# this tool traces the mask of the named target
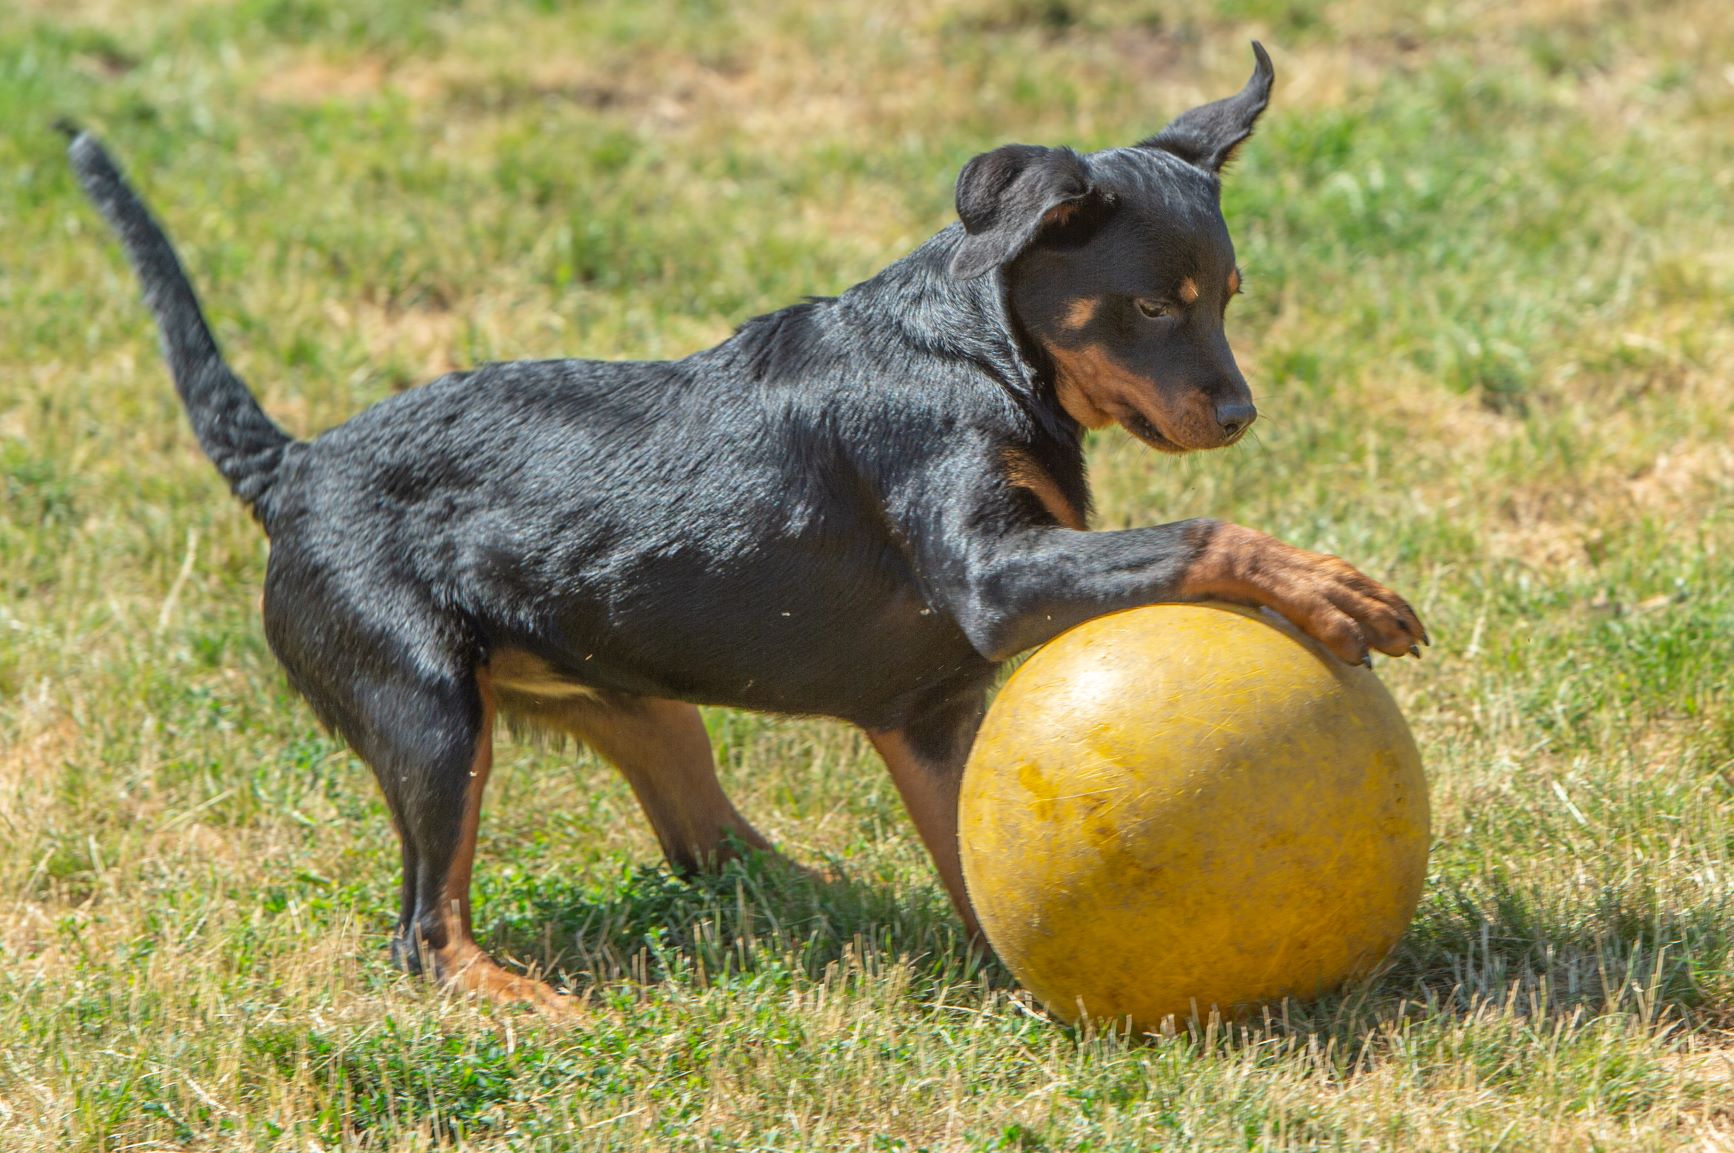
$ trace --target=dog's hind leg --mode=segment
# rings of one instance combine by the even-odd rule
[[[378,776],[402,842],[405,871],[399,924],[391,946],[395,961],[412,972],[427,969],[446,988],[475,993],[497,1002],[523,1002],[563,1012],[573,1004],[542,982],[506,971],[475,942],[472,925],[471,882],[484,791],[491,772],[495,703],[484,673],[438,689],[425,686],[394,693],[390,723],[367,732],[356,745]]]
[[[267,579],[266,622],[272,645],[297,687],[372,769],[387,803],[402,848],[403,880],[399,917],[391,948],[394,961],[411,972],[427,972],[449,989],[566,1013],[575,1004],[542,982],[505,971],[476,942],[473,936],[470,889],[484,791],[491,771],[496,699],[486,671],[470,666],[464,627],[421,608],[412,591],[379,588],[370,604],[388,606],[391,612],[357,612],[351,598],[330,595],[320,581],[289,581],[278,566]]]
[[[532,720],[564,729],[614,765],[626,779],[649,820],[670,866],[682,875],[713,868],[744,850],[769,850],[771,845],[732,804],[718,780],[709,738],[697,707],[682,702],[614,693],[596,693],[549,708],[529,707]]]

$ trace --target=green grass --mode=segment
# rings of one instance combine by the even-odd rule
[[[1417,7],[1358,0],[1225,0],[1214,8],[1053,0],[923,4],[338,0],[20,0],[0,16],[0,702],[0,1149],[417,1148],[1016,1149],[1284,1148],[1721,1149],[1734,1147],[1734,144],[1734,20],[1721,0],[1539,0]],[[842,879],[819,886],[762,863],[690,886],[668,879],[625,786],[588,754],[504,742],[482,835],[477,908],[485,944],[587,991],[593,1011],[580,1028],[445,998],[389,969],[381,949],[395,902],[396,848],[366,769],[319,731],[269,658],[256,615],[265,544],[192,444],[125,265],[69,179],[50,120],[68,112],[103,130],[171,225],[235,362],[292,431],[307,435],[454,364],[519,355],[675,356],[719,339],[746,316],[860,280],[948,221],[954,172],[973,153],[1012,139],[1093,147],[1128,142],[1243,81],[1257,34],[1277,59],[1276,104],[1229,178],[1225,203],[1250,285],[1230,328],[1266,418],[1243,448],[1174,462],[1108,432],[1091,446],[1103,527],[1219,514],[1349,558],[1412,597],[1437,639],[1426,660],[1382,665],[1421,742],[1435,793],[1433,869],[1415,926],[1381,975],[1323,1001],[1150,1041],[1070,1031],[1045,1018],[996,965],[972,962],[890,785],[862,738],[836,725],[709,713],[725,780],[741,805],[798,859],[835,866]]]

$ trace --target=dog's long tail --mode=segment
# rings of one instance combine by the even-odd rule
[[[56,125],[71,138],[68,157],[81,187],[119,237],[142,285],[144,298],[157,320],[163,351],[199,443],[240,499],[253,507],[270,488],[290,438],[264,413],[253,395],[225,361],[206,322],[195,293],[168,238],[97,139],[64,121]]]

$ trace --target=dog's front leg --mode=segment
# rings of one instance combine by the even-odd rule
[[[959,794],[966,761],[985,709],[985,693],[978,687],[947,695],[937,695],[899,729],[868,729],[867,734],[884,761],[918,833],[931,856],[954,907],[972,941],[982,939],[980,925],[969,900],[963,876],[958,831]]]
[[[942,530],[926,543],[928,580],[979,652],[991,660],[1004,660],[1094,616],[1143,604],[1217,599],[1272,608],[1349,663],[1367,662],[1371,649],[1398,656],[1430,641],[1417,615],[1403,598],[1336,557],[1308,552],[1254,530],[1214,520],[1192,520],[1154,527],[1095,533],[1052,527],[1027,527],[995,535]]]

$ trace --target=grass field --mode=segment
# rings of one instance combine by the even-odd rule
[[[514,3],[509,0],[15,0],[0,6],[0,694],[0,1149],[640,1148],[747,1149],[1734,1149],[1734,22],[1726,0],[1220,0],[1212,6],[1041,0]],[[953,177],[968,156],[1005,141],[1126,144],[1244,81],[1257,35],[1278,67],[1275,104],[1228,180],[1225,206],[1250,283],[1229,330],[1265,417],[1243,447],[1177,462],[1109,431],[1091,443],[1102,527],[1218,514],[1348,558],[1412,597],[1436,639],[1427,659],[1380,666],[1412,721],[1433,781],[1435,849],[1421,912],[1384,973],[1319,1004],[1284,1006],[1246,1027],[1143,1040],[1074,1033],[1044,1018],[996,966],[973,963],[889,782],[860,736],[835,724],[708,713],[730,791],[792,855],[843,874],[822,887],[759,864],[690,886],[670,879],[623,783],[587,754],[504,742],[481,836],[477,917],[486,945],[586,993],[591,1013],[576,1029],[444,997],[386,965],[398,854],[367,769],[318,729],[267,653],[256,610],[266,544],[193,444],[120,254],[70,183],[51,118],[69,112],[104,132],[178,237],[231,356],[277,418],[304,436],[455,364],[522,356],[673,357],[720,339],[745,317],[861,280],[949,221]]]

